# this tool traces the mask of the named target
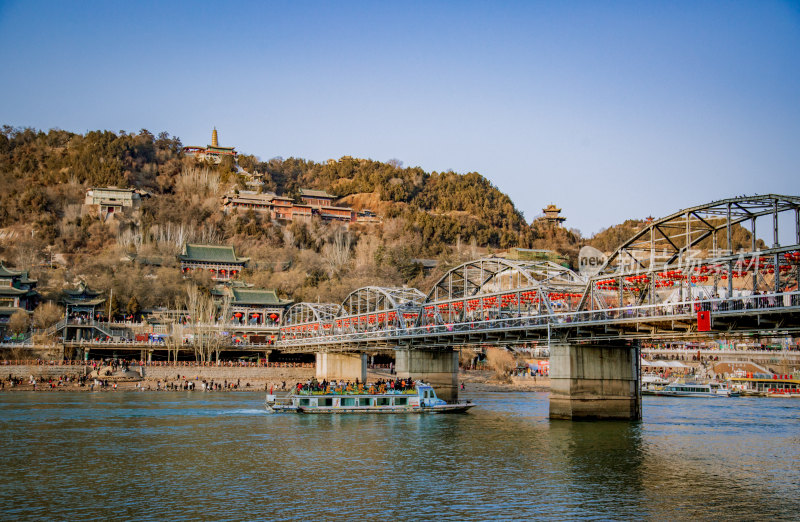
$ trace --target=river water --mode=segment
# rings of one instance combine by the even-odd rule
[[[464,415],[402,415],[394,416],[265,414],[260,393],[206,393],[196,392],[126,392],[0,393],[0,518],[6,520],[35,519],[237,520],[334,519],[398,520],[571,519],[798,519],[800,515],[800,401],[789,399],[692,399],[645,397],[642,423],[548,421],[547,393],[483,393],[469,395],[480,405]]]

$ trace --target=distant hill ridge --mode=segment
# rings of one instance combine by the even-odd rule
[[[385,220],[399,220],[405,231],[418,236],[422,249],[417,255],[437,256],[458,242],[491,249],[524,248],[547,248],[562,252],[574,260],[581,245],[588,243],[610,252],[646,223],[642,220],[630,220],[606,229],[587,241],[577,232],[536,221],[529,225],[508,195],[504,194],[479,173],[427,172],[418,167],[404,167],[397,159],[384,162],[347,156],[322,163],[297,158],[261,160],[252,155],[238,154],[238,169],[231,156],[216,164],[184,155],[181,140],[165,132],[155,135],[142,128],[138,133],[94,131],[82,135],[54,128],[46,132],[28,128],[15,128],[5,125],[0,133],[0,229],[22,224],[33,227],[37,236],[66,253],[101,247],[112,239],[75,213],[88,186],[136,187],[152,192],[154,201],[147,202],[137,226],[173,222],[196,228],[212,220],[217,232],[212,236],[221,241],[238,241],[250,236],[278,238],[276,232],[267,233],[269,226],[261,222],[231,226],[232,219],[217,214],[213,197],[232,187],[246,188],[242,169],[258,178],[262,190],[297,197],[301,188],[321,189],[341,198],[339,204],[376,211]],[[201,204],[195,191],[187,197],[183,174],[190,166],[210,169],[219,176],[219,186],[208,188]]]
[[[322,302],[341,302],[353,289],[372,284],[429,289],[448,269],[466,261],[512,247],[555,250],[575,265],[579,249],[587,243],[610,252],[646,224],[643,220],[629,220],[586,239],[577,232],[538,218],[529,224],[510,199],[479,173],[427,172],[418,167],[405,167],[396,159],[385,162],[347,157],[320,163],[297,158],[261,160],[246,153],[202,160],[185,154],[180,139],[166,133],[93,131],[84,135],[56,129],[48,131],[4,126],[0,134],[0,259],[19,269],[30,269],[44,298],[57,301],[63,290],[83,278],[101,292],[111,292],[120,303],[135,302],[137,307],[180,306],[187,295],[187,284],[194,283],[211,293],[216,285],[207,270],[183,274],[177,260],[186,243],[234,246],[236,255],[252,261],[237,277],[240,283],[275,291],[281,298]],[[226,212],[222,207],[224,194],[252,189],[275,192],[298,200],[301,189],[320,189],[338,197],[337,204],[378,213],[380,223],[352,223],[348,226],[319,219],[284,221],[254,209]],[[148,193],[134,206],[109,210],[108,204],[83,205],[89,188],[134,187]],[[737,226],[735,241],[748,241],[749,232]]]

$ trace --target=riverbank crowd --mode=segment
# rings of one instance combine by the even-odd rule
[[[113,363],[119,365],[149,367],[170,367],[181,368],[204,367],[246,368],[315,368],[315,362],[297,362],[291,361],[285,362],[277,361],[273,362],[267,361],[220,361],[216,362],[210,361],[148,361],[131,359],[131,360],[110,358],[103,360],[94,359],[84,360],[77,360],[65,359],[61,360],[25,359],[5,359],[0,361],[0,365],[7,366],[89,366],[93,369]]]

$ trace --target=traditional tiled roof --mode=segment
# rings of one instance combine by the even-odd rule
[[[184,252],[178,258],[183,261],[197,261],[206,262],[225,263],[242,264],[247,262],[250,258],[241,258],[236,256],[232,246],[218,245],[185,244]]]
[[[0,307],[0,316],[10,316],[14,314],[15,312],[20,311],[25,311],[24,309],[17,307]]]
[[[75,289],[68,289],[64,290],[64,293],[71,298],[77,298],[79,297],[90,298],[97,297],[103,293],[99,291],[92,290],[86,285],[85,281],[81,280],[77,285]]]
[[[290,300],[283,300],[278,298],[274,290],[250,288],[231,288],[232,298],[231,305],[266,305],[283,306],[293,302]]]
[[[270,196],[257,198],[253,196],[241,196],[230,198],[229,201],[234,204],[271,204],[274,198]]]
[[[0,286],[0,295],[5,296],[18,296],[27,295],[32,290],[24,289],[20,289],[13,287]]]
[[[24,272],[20,271],[15,271],[7,268],[1,260],[0,263],[0,277],[15,277],[22,276]]]
[[[326,192],[321,190],[305,189],[300,189],[300,193],[301,197],[325,198],[335,199],[336,197]]]
[[[85,299],[73,299],[67,298],[63,301],[68,305],[81,306],[90,306],[95,307],[101,305],[106,302],[106,298],[98,297],[97,298]]]
[[[19,280],[20,285],[21,284],[30,285],[34,285],[39,282],[35,279],[30,279],[29,276],[28,271],[21,271],[22,274]]]

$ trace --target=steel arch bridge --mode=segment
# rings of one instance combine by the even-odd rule
[[[800,243],[800,197],[768,194],[761,196],[746,196],[717,201],[679,211],[667,217],[650,222],[611,254],[597,275],[589,283],[579,305],[581,310],[593,310],[644,304],[653,305],[698,298],[711,299],[722,296],[729,297],[746,288],[751,292],[780,292],[797,283],[798,275],[796,252]],[[793,228],[794,241],[780,245],[781,227]],[[757,238],[758,230],[764,231],[765,226],[773,244],[764,246]]]
[[[384,330],[409,326],[416,320],[421,303],[425,300],[425,295],[415,288],[396,288],[369,286],[358,289],[347,296],[342,304],[299,303],[292,306],[286,315],[280,329],[282,339],[302,339],[324,335],[366,332],[378,329]]]
[[[422,326],[479,320],[513,311],[530,314],[552,313],[556,310],[574,309],[585,288],[586,280],[568,268],[551,262],[536,262],[516,261],[493,257],[467,262],[450,270],[433,286],[417,319],[416,326]]]
[[[800,271],[800,197],[768,194],[727,199],[685,209],[649,223],[610,255],[596,276],[584,277],[563,266],[548,262],[530,262],[491,257],[467,262],[448,271],[426,295],[416,289],[365,287],[352,292],[341,305],[301,303],[294,306],[299,312],[286,314],[277,348],[339,350],[420,345],[433,346],[515,342],[556,338],[577,340],[658,338],[698,335],[696,311],[713,312],[716,326],[729,332],[800,331],[800,293],[796,292]],[[757,232],[766,226],[772,245],[757,240]],[[788,227],[793,239],[781,246],[780,240]]]

